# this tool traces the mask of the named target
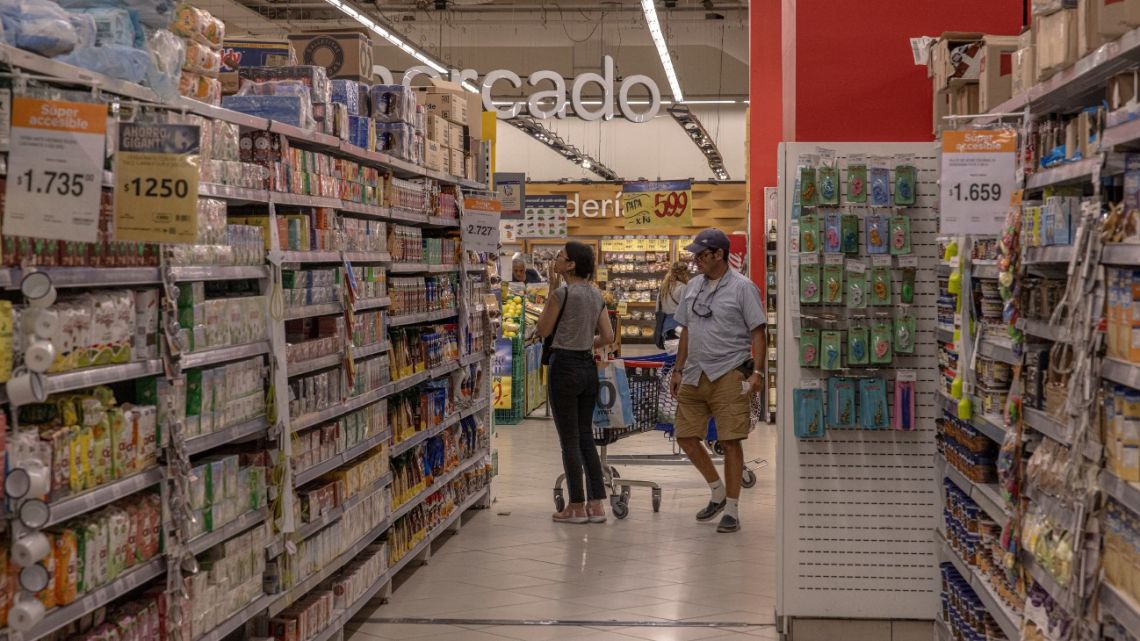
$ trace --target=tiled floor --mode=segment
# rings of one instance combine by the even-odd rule
[[[747,458],[767,458],[770,466],[758,470],[758,484],[741,495],[742,530],[735,534],[716,534],[714,524],[697,524],[692,515],[708,501],[708,488],[691,465],[619,465],[622,476],[654,479],[664,488],[661,513],[652,513],[649,489],[634,488],[629,518],[600,525],[565,525],[551,523],[553,480],[562,468],[552,422],[532,419],[516,426],[501,426],[495,444],[499,451],[500,474],[493,488],[497,500],[492,509],[469,514],[460,533],[439,544],[430,563],[403,578],[388,604],[364,611],[346,630],[346,638],[356,641],[411,639],[418,641],[579,641],[596,640],[717,641],[776,638],[774,627],[776,544],[774,459],[775,437],[772,427],[760,426],[746,445]],[[610,453],[668,453],[672,447],[657,433],[649,433],[617,443]],[[393,623],[391,619],[427,620],[416,623]],[[570,622],[562,624],[525,625],[537,621]],[[697,623],[736,624],[696,628]]]

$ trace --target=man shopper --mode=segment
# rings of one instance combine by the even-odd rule
[[[675,321],[682,327],[675,367],[671,375],[670,388],[678,402],[674,423],[677,442],[708,483],[712,494],[709,504],[695,515],[698,521],[709,521],[724,511],[717,532],[734,532],[740,529],[738,506],[743,470],[742,441],[747,438],[751,424],[751,396],[764,390],[766,376],[762,365],[766,360],[766,316],[757,286],[745,276],[729,267],[729,239],[719,229],[706,229],[698,234],[686,249],[692,253],[700,274],[689,282],[675,313]],[[717,439],[724,449],[724,481],[720,478],[704,444],[710,415],[715,418]]]

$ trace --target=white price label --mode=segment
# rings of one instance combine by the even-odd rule
[[[943,132],[941,171],[941,216],[940,233],[947,234],[991,235],[1000,233],[1010,206],[1010,200],[1015,190],[1015,156],[1017,148],[1017,134],[1011,130],[967,130]]]
[[[494,252],[498,251],[500,226],[499,225],[499,213],[468,209],[461,221],[461,237],[464,249],[480,252]]]
[[[13,99],[10,135],[11,149],[9,157],[3,225],[6,234],[80,242],[95,242],[98,238],[107,116],[107,106],[103,103],[80,103],[45,100],[18,96]]]

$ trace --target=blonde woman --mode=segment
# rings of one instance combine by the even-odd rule
[[[664,341],[677,338],[675,330],[678,325],[673,318],[690,276],[687,263],[675,262],[663,280],[658,293],[655,326],[654,341],[658,348],[664,349]]]

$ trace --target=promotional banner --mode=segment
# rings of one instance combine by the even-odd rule
[[[495,186],[495,192],[502,205],[501,215],[504,220],[523,219],[523,205],[525,198],[525,173],[511,173],[499,172],[494,174]]]
[[[13,99],[10,134],[11,150],[8,160],[3,226],[5,235],[26,236],[80,242],[97,242],[107,119],[107,104],[53,101],[18,96]]]
[[[564,194],[552,196],[531,196],[526,198],[525,217],[518,231],[518,236],[524,238],[550,238],[555,239],[567,237],[567,198]]]
[[[941,169],[940,232],[946,234],[992,235],[1001,233],[1015,186],[1015,155],[1017,148],[1016,131],[1004,130],[979,130],[947,131],[943,133]]]
[[[626,229],[673,228],[692,225],[692,189],[690,180],[678,180],[674,181],[656,182],[642,181],[625,183],[621,197],[622,214],[624,218]]]
[[[114,201],[116,240],[168,243],[195,243],[198,238],[198,188],[199,178],[200,128],[194,125],[148,123],[121,123],[119,127],[118,146],[115,156],[116,187]]]
[[[495,343],[495,351],[492,364],[492,400],[494,409],[503,409],[508,410],[512,409],[512,379],[513,357],[513,341],[509,339],[497,339]]]

